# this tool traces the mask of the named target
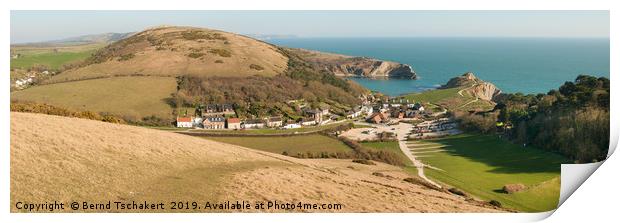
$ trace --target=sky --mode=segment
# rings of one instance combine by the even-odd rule
[[[11,11],[10,31],[11,43],[41,42],[91,34],[134,32],[161,25],[177,25],[203,27],[243,34],[282,35],[292,35],[300,37],[512,37],[609,38],[609,11],[604,11]]]

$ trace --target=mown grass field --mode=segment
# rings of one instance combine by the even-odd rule
[[[290,155],[294,155],[298,153],[319,153],[323,152],[332,153],[339,153],[337,152],[345,153],[353,151],[349,147],[340,141],[329,137],[317,134],[310,134],[312,135],[293,136],[255,137],[215,137],[211,136],[203,138],[212,140],[250,148],[274,153],[281,154],[286,151]]]
[[[158,77],[117,77],[109,78],[77,81],[37,86],[18,91],[11,92],[11,100],[28,101],[48,104],[68,108],[75,110],[84,110],[98,112],[107,112],[118,115],[139,118],[152,115],[158,116],[163,118],[171,116],[172,109],[165,101],[176,89],[176,82],[174,78]]]
[[[493,135],[477,135],[464,134],[433,140],[411,141],[410,148],[423,162],[442,170],[426,169],[426,175],[441,182],[458,188],[480,199],[500,201],[504,207],[529,212],[540,212],[555,209],[558,203],[560,188],[560,164],[569,162],[564,157],[530,147],[524,147],[507,142]],[[521,183],[528,186],[528,190],[510,194],[501,191],[503,185]]]

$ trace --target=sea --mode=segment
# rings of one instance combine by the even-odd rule
[[[552,89],[556,89],[567,81],[574,81],[579,74],[610,77],[610,48],[609,39],[605,38],[487,38],[423,38],[286,38],[265,40],[271,43],[282,46],[308,49],[354,56],[362,56],[402,63],[411,65],[418,76],[418,80],[398,79],[379,79],[351,78],[369,89],[393,96],[434,89],[445,83],[451,78],[471,71],[481,79],[492,82],[504,92],[513,93],[521,92],[525,94],[534,93],[545,93]]]

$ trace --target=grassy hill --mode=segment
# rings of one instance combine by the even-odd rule
[[[115,78],[110,78],[76,81],[45,85],[11,93],[11,98],[23,101],[27,101],[50,104],[74,110],[81,110],[97,112],[105,112],[129,119],[135,119],[153,115],[160,117],[168,117],[172,115],[172,110],[168,102],[171,96],[176,90],[176,82],[174,78],[170,77],[119,77]]]
[[[11,113],[10,135],[10,202],[23,201],[35,203],[53,200],[64,202],[80,201],[97,202],[117,201],[128,202],[161,202],[180,201],[217,202],[241,200],[252,202],[270,200],[285,202],[324,203],[338,203],[343,205],[341,210],[290,210],[286,212],[492,212],[499,211],[449,194],[402,181],[411,176],[399,168],[385,164],[367,165],[354,163],[349,160],[311,159],[299,159],[164,131],[74,118],[25,113]],[[212,210],[166,210],[156,212],[217,212]],[[380,172],[391,177],[374,176],[374,172]],[[281,210],[262,210],[261,212],[285,212]],[[12,212],[19,212],[12,204]]]
[[[283,55],[272,45],[243,36],[226,32],[201,28],[183,27],[160,27],[143,31],[111,44],[94,53],[82,67],[64,72],[47,81],[51,83],[99,77],[111,77],[121,75],[132,75],[136,74],[172,77],[183,75],[194,75],[202,77],[213,76],[223,76],[227,77],[259,75],[264,76],[272,76],[283,72],[287,67],[287,58]]]
[[[171,119],[175,116],[176,108],[194,108],[197,104],[218,103],[233,103],[241,106],[237,110],[240,117],[272,115],[281,115],[287,117],[299,117],[299,109],[283,103],[287,101],[302,99],[313,104],[326,103],[335,108],[349,108],[359,102],[359,97],[367,90],[352,81],[341,79],[332,74],[317,70],[293,52],[264,42],[240,35],[210,29],[186,27],[159,27],[139,32],[97,50],[73,68],[41,81],[39,85],[13,92],[10,99],[18,101],[31,101],[77,109],[91,109],[97,112],[109,112],[124,117],[134,117],[139,119],[152,115],[165,119]]]

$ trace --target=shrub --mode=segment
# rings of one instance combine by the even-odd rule
[[[352,162],[357,163],[363,164],[366,165],[376,165],[375,163],[369,160],[363,159],[356,159],[352,160]]]
[[[194,52],[190,53],[187,55],[187,56],[191,58],[199,58],[205,55],[204,53]]]
[[[228,39],[219,33],[212,33],[203,31],[195,30],[191,30],[193,31],[188,31],[184,32],[181,34],[183,39],[190,40],[197,40],[201,39],[212,40],[226,40]]]
[[[210,52],[209,53],[215,54],[220,56],[223,57],[231,57],[232,55],[233,54],[229,51],[225,49],[212,49],[208,51]]]
[[[510,194],[525,190],[527,188],[524,184],[520,184],[520,183],[518,184],[508,184],[503,186],[502,191],[504,191],[506,193]]]
[[[456,188],[451,188],[447,190],[449,191],[449,192],[460,196],[467,197],[467,195],[465,194],[466,193]]]
[[[45,104],[41,104],[30,102],[24,102],[12,101],[10,104],[10,110],[14,112],[21,112],[38,113],[52,115],[60,116],[81,118],[101,121],[113,123],[125,124],[126,122],[122,119],[113,115],[105,113],[100,114],[95,112],[89,111],[75,111],[68,109],[56,106]]]
[[[259,70],[264,70],[264,68],[262,66],[254,64],[251,64],[249,65],[250,69],[258,70],[261,71]]]
[[[436,190],[440,190],[441,189],[432,184],[424,180],[417,177],[410,177],[408,178],[403,179],[403,181],[414,184],[419,185],[426,187],[430,189]]]
[[[491,200],[490,202],[489,200],[489,204],[496,207],[502,207],[502,205],[499,201],[495,200]]]
[[[119,61],[125,61],[133,58],[136,56],[132,53],[128,53],[130,54],[125,54],[120,56],[118,60]]]

